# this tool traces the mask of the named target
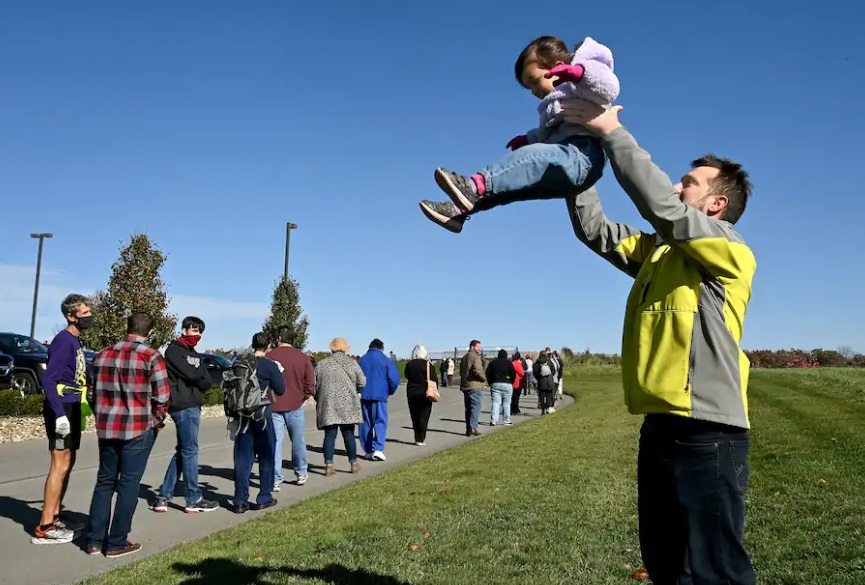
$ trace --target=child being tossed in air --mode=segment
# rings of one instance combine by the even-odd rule
[[[608,108],[619,95],[619,81],[613,71],[613,55],[607,47],[588,37],[570,53],[562,40],[549,36],[542,36],[532,42],[522,52],[515,63],[515,75],[520,84],[542,100],[538,108],[541,124],[526,134],[513,138],[507,145],[513,152],[469,178],[439,167],[435,172],[435,179],[440,188],[451,198],[452,202],[420,201],[420,208],[429,219],[455,233],[459,233],[469,214],[516,201],[562,198],[589,188],[600,178],[605,162],[605,155],[598,139],[592,136],[584,127],[566,122],[562,118],[561,100],[570,97],[579,97]]]

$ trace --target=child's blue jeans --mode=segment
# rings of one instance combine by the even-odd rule
[[[518,201],[562,198],[589,188],[601,177],[605,161],[605,155],[598,139],[592,137],[576,135],[554,144],[537,143],[520,148],[479,172],[486,181],[486,194],[476,203],[473,212]]]

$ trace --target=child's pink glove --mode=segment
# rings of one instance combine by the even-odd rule
[[[513,138],[507,143],[506,147],[511,149],[513,151],[528,145],[529,141],[527,135],[520,135]]]
[[[552,67],[544,77],[549,79],[556,75],[557,79],[553,83],[554,88],[565,82],[579,83],[584,74],[584,67],[581,65],[567,65],[563,64]]]

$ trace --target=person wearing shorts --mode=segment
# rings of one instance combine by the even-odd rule
[[[79,294],[71,294],[66,297],[60,306],[68,326],[58,334],[49,346],[48,361],[42,381],[44,391],[43,414],[50,455],[50,466],[45,486],[42,514],[31,541],[35,544],[59,544],[71,542],[79,526],[73,526],[61,517],[62,501],[68,487],[69,479],[81,441],[82,423],[82,411],[81,398],[86,389],[87,382],[85,357],[79,338],[82,332],[92,324],[92,310],[87,298]]]

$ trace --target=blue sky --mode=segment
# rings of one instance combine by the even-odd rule
[[[145,231],[169,254],[164,274],[177,313],[199,313],[208,323],[204,346],[245,346],[265,317],[273,283],[282,273],[286,220],[300,225],[292,234],[291,273],[301,284],[301,302],[311,322],[309,347],[322,350],[334,336],[343,336],[360,352],[376,336],[402,356],[419,342],[436,351],[480,338],[486,345],[555,346],[617,353],[628,280],[576,242],[561,201],[523,203],[475,217],[458,236],[434,226],[418,211],[417,200],[442,197],[431,176],[436,166],[470,173],[505,154],[505,142],[536,124],[536,100],[513,80],[513,60],[533,37],[551,33],[573,44],[589,35],[612,48],[621,85],[622,120],[663,169],[677,178],[692,158],[709,151],[740,160],[752,174],[756,192],[738,228],[757,254],[758,268],[743,343],[746,348],[851,346],[865,352],[862,243],[861,139],[865,122],[855,103],[865,87],[860,21],[865,10],[851,1],[781,2],[555,4],[540,10],[523,2],[273,1],[5,2],[0,15],[0,187],[5,227],[0,233],[0,329],[28,332],[37,246],[30,232],[54,232],[46,245],[37,337],[49,337],[61,322],[58,304],[64,293],[104,287],[122,240]],[[647,228],[608,170],[598,187],[609,217]]]

